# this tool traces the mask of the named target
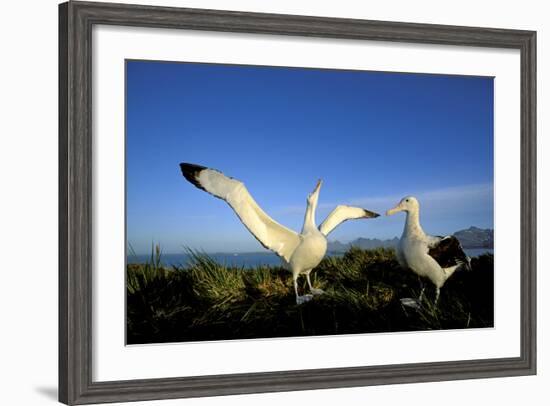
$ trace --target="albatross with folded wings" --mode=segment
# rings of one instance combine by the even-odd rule
[[[420,204],[415,197],[409,196],[402,199],[397,206],[387,211],[385,215],[392,215],[398,212],[406,212],[405,226],[396,251],[398,261],[403,268],[408,268],[421,277],[428,278],[436,287],[435,303],[436,305],[440,295],[440,289],[456,270],[462,268],[471,269],[469,257],[465,254],[459,241],[455,236],[432,236],[425,233],[420,224]],[[421,292],[418,301],[422,301],[424,290],[424,286],[421,281]]]

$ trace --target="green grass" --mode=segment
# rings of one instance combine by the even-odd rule
[[[400,269],[392,249],[364,250],[353,248],[340,257],[326,257],[312,273],[313,284],[327,292],[302,305],[296,305],[290,272],[280,267],[262,267],[248,269],[223,266],[204,254],[189,250],[193,261],[189,266],[167,268],[162,265],[160,247],[155,247],[147,264],[127,265],[127,344],[318,335],[493,327],[493,256],[488,254],[472,259],[472,272],[457,271],[442,289],[438,306],[433,305],[434,287],[428,282],[422,307],[418,309],[402,306],[400,298],[418,297],[420,286],[418,278],[412,271]],[[300,278],[300,291],[307,293],[305,278]]]

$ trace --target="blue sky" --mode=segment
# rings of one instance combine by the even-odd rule
[[[337,204],[352,204],[383,213],[405,195],[415,195],[421,203],[421,220],[426,233],[447,234],[472,225],[485,228],[493,228],[493,78],[482,77],[388,73],[376,72],[136,61],[127,61],[126,137],[127,239],[137,253],[149,253],[152,242],[161,244],[165,253],[181,253],[184,246],[211,252],[250,252],[263,250],[225,203],[194,187],[183,178],[179,169],[179,162],[189,162],[218,169],[228,175],[243,181],[260,206],[277,221],[299,232],[302,226],[306,197],[320,177],[324,180],[317,215],[318,225]],[[401,235],[404,214],[370,220],[346,222],[329,235],[329,240],[349,241],[358,237],[389,238]]]

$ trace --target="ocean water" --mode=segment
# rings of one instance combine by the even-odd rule
[[[219,253],[207,254],[221,264],[237,267],[252,268],[263,265],[266,266],[280,266],[282,263],[279,257],[272,253],[243,253],[235,254]],[[167,266],[185,266],[189,264],[190,258],[187,254],[163,254],[160,261]],[[129,255],[126,261],[130,264],[143,263],[150,261],[150,255]],[[477,248],[472,249],[465,249],[466,254],[471,257],[475,257],[487,253],[493,253],[493,249]],[[329,253],[328,255],[342,255],[340,254],[334,254]]]
[[[209,256],[219,263],[229,266],[251,268],[263,265],[270,266],[278,266],[282,264],[281,259],[275,254],[267,252],[268,253],[240,253],[236,254],[222,253],[208,253]],[[186,266],[190,261],[189,255],[185,254],[163,254],[161,257],[161,262],[165,265],[169,266],[173,265],[178,266]],[[150,255],[128,255],[127,261],[129,264],[136,263],[144,263],[151,260]]]
[[[490,254],[494,254],[494,250],[493,249],[485,248],[467,248],[469,249],[464,249],[465,253],[471,258],[479,256],[483,254],[489,253]]]

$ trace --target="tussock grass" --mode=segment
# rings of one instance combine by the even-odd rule
[[[341,257],[326,257],[312,274],[313,285],[327,292],[302,305],[296,306],[291,273],[281,267],[259,267],[252,269],[223,266],[204,253],[188,251],[191,258],[190,265],[169,268],[162,266],[162,251],[156,246],[148,263],[127,265],[127,338],[129,344],[146,343],[318,335],[468,328],[493,326],[493,255],[485,255],[472,259],[472,272],[457,271],[443,287],[438,307],[433,305],[434,289],[428,282],[424,300],[419,309],[403,306],[400,298],[417,298],[420,292],[418,277],[410,271],[401,269],[397,263],[393,249],[362,250],[353,247]],[[305,278],[300,278],[300,289],[308,293]]]

